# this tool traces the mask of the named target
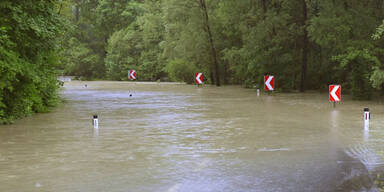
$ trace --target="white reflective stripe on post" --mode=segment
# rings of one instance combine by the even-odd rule
[[[98,119],[94,119],[94,123],[92,124],[94,124],[94,128],[96,128],[97,130],[98,126]]]
[[[98,117],[99,116],[95,115],[93,117],[93,125],[95,129],[98,129]]]
[[[364,129],[366,130],[370,129],[369,128],[370,115],[369,108],[365,108],[364,111]]]

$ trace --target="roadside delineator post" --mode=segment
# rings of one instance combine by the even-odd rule
[[[364,128],[365,130],[369,130],[370,113],[369,108],[364,108]]]
[[[260,96],[260,89],[257,89],[257,96]]]
[[[98,129],[98,115],[93,115],[93,125],[95,129]]]

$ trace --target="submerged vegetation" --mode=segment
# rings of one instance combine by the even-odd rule
[[[5,122],[35,112],[44,112],[57,101],[57,74],[72,75],[87,79],[99,79],[126,80],[128,69],[136,69],[139,80],[155,81],[160,80],[182,81],[193,84],[193,75],[197,72],[203,72],[207,82],[215,85],[230,84],[240,84],[251,87],[262,85],[264,75],[271,74],[275,75],[279,91],[326,89],[330,83],[342,84],[343,92],[350,92],[355,99],[370,99],[374,92],[384,92],[384,39],[380,37],[384,34],[384,0],[361,1],[357,0],[225,0],[61,0],[54,1],[34,0],[23,0],[19,1],[3,0],[0,4],[0,120]]]

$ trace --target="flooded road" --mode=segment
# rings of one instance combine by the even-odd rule
[[[109,191],[113,192],[124,191],[158,191],[162,192],[197,191],[350,191],[350,186],[343,184],[346,179],[359,172],[372,171],[381,165],[380,151],[384,146],[384,104],[376,102],[358,102],[347,99],[334,109],[328,101],[328,95],[316,93],[263,95],[257,97],[255,90],[244,89],[236,86],[198,88],[192,85],[157,83],[107,82],[82,82],[75,81],[66,83],[60,95],[66,100],[50,113],[36,115],[18,121],[12,125],[0,126],[0,191]],[[363,132],[363,107],[370,107],[372,113],[371,128],[369,132]],[[99,130],[92,129],[92,114],[99,115]]]

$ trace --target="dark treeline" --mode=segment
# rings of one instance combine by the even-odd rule
[[[73,75],[86,79],[98,79],[127,80],[127,69],[137,69],[138,80],[168,80],[192,83],[195,72],[204,72],[208,83],[219,85],[226,84],[240,84],[250,87],[263,85],[263,75],[272,74],[276,77],[277,90],[284,91],[296,90],[300,91],[326,89],[330,83],[342,84],[343,92],[349,92],[357,99],[369,99],[373,93],[382,91],[384,79],[384,39],[380,37],[384,31],[384,0],[203,0],[35,0],[1,0],[0,5],[0,119],[6,119],[44,110],[56,100],[56,80],[57,70],[66,75]]]

